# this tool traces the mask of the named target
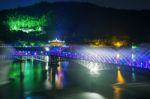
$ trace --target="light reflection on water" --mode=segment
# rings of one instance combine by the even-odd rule
[[[136,81],[135,69],[133,67],[132,70],[132,81]]]
[[[120,87],[122,85],[125,84],[125,80],[121,72],[120,67],[118,68],[118,70],[117,70],[117,79],[116,79],[116,84],[113,85],[113,89],[114,89],[114,96],[113,96],[113,99],[121,99],[122,88]],[[119,86],[120,85],[120,86]]]
[[[120,84],[125,84],[125,80],[119,68],[117,71],[117,83]]]
[[[123,90],[122,86],[126,84],[126,82],[124,76],[122,74],[120,67],[119,67],[117,71],[117,77],[116,82],[113,86],[114,92],[113,99],[122,99],[122,96],[121,96],[123,92]],[[131,79],[133,83],[134,82],[136,81],[136,77],[135,70],[133,67],[130,74],[132,75],[129,75],[133,78]]]
[[[45,90],[50,90],[55,88],[58,89],[63,89],[67,81],[64,80],[66,80],[64,70],[63,71],[62,67],[65,67],[65,70],[67,66],[64,65],[69,65],[64,63],[66,62],[60,62],[59,60],[58,65],[56,69],[52,68],[49,67],[49,70],[47,66],[48,66],[48,62],[46,63],[34,61],[27,60],[29,61],[25,61],[21,63],[20,62],[16,62],[12,64],[12,66],[10,76],[15,82],[15,86],[18,87],[16,86],[20,87],[18,85],[22,85],[24,87],[21,87],[25,91],[30,91],[43,90],[47,89]],[[20,75],[20,67],[22,65],[24,65],[22,70],[21,71],[23,71],[24,76],[20,82],[20,78],[21,80]]]
[[[33,61],[28,60],[23,63],[18,62],[18,63],[16,62],[13,64],[11,74],[11,78],[15,79],[16,87],[17,85],[19,89],[20,87],[20,92],[22,93],[26,93],[29,91],[33,91],[50,90],[56,89],[61,90],[66,88],[70,83],[67,85],[67,80],[71,80],[69,79],[71,78],[67,79],[66,74],[67,69],[71,68],[70,67],[68,68],[68,64],[70,66],[75,64],[70,64],[72,63],[67,61],[58,61],[58,65],[56,69],[51,67],[48,62],[46,63],[41,62]],[[113,74],[110,78],[114,80],[112,81],[113,83],[115,79],[116,81],[116,83],[112,86],[113,90],[111,88],[111,93],[110,97],[111,97],[114,99],[122,99],[123,90],[121,86],[127,83],[128,82],[127,78],[126,80],[127,76],[122,69],[118,68],[118,70],[113,71],[114,76]],[[98,87],[102,85],[98,83],[105,83],[105,79],[105,78],[102,77],[106,77],[106,81],[106,82],[110,82],[112,80],[108,80],[107,77],[109,77],[109,75],[105,74],[107,72],[102,72],[100,71],[102,75],[100,76],[95,77],[91,76],[96,88],[95,89],[93,88],[92,91],[95,90],[94,91],[98,89],[99,90],[100,88]],[[77,75],[78,71],[74,68],[76,65],[76,63],[75,66],[74,67],[72,66],[71,69],[73,69],[74,69],[75,76],[73,75],[72,74],[72,78],[76,80],[74,77],[79,77],[80,79],[76,78],[80,81],[81,79],[81,86],[83,86],[83,88],[89,88],[88,83],[90,86],[89,82],[88,75],[85,74],[86,72],[85,70],[84,72],[85,76],[82,78],[81,74],[79,75]],[[24,77],[23,80],[20,80],[20,65],[23,64],[24,64],[24,69],[25,69],[24,73]],[[130,71],[130,77],[128,74],[128,77],[131,81],[131,77],[132,77],[132,81],[136,81],[135,69],[132,69],[132,74]],[[83,85],[83,79],[84,78],[86,78],[84,81],[85,82]],[[72,72],[73,71],[68,72],[71,74]],[[100,81],[102,78],[104,81]],[[69,86],[69,88],[71,87],[72,89],[72,86]],[[78,83],[80,82],[76,82],[74,83]],[[106,94],[108,92],[107,90]],[[117,75],[114,74],[116,73]],[[80,67],[79,69],[81,69]],[[112,84],[111,82],[110,84]],[[101,94],[100,92],[99,94]],[[98,79],[100,80],[97,80]],[[72,82],[71,83],[72,85]],[[78,85],[77,86],[78,88]],[[80,85],[79,86],[80,88]],[[103,90],[103,87],[102,88]]]
[[[117,86],[113,86],[114,92],[114,94],[113,99],[121,99],[121,95],[122,89]]]
[[[45,87],[48,89],[56,88],[57,89],[63,89],[64,87],[64,71],[63,71],[61,66],[61,62],[59,60],[57,70],[53,69],[55,68],[49,68],[51,69],[47,70],[47,74],[45,82]]]

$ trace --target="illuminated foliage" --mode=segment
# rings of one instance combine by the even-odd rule
[[[127,46],[129,42],[128,38],[123,36],[121,37],[112,37],[112,40],[111,41],[113,46],[117,48],[124,47],[122,46]]]
[[[116,40],[112,39],[112,40],[105,39],[97,39],[93,40],[90,40],[86,42],[92,47],[99,47],[112,46],[119,48],[125,46],[127,46],[128,42],[125,40],[114,39]]]
[[[115,47],[119,47],[118,48],[123,46],[127,44],[126,43],[125,41],[117,41],[115,42],[114,40],[113,44]]]
[[[9,26],[9,30],[12,31],[22,31],[27,33],[34,32],[38,32],[42,31],[43,27],[47,26],[48,24],[47,16],[44,16],[44,15],[39,18],[25,15],[20,15],[14,14],[16,15],[12,15],[8,17],[7,24]]]
[[[98,39],[94,39],[96,40],[92,40],[88,41],[89,45],[92,47],[103,47],[107,45],[106,43],[108,42],[106,40]]]

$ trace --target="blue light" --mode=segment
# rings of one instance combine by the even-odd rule
[[[49,46],[45,47],[45,50],[32,51],[28,50],[28,51],[23,50],[19,50],[14,53],[17,55],[54,55],[69,58],[80,59],[94,61],[96,62],[107,63],[122,65],[125,65],[137,67],[146,68],[150,69],[150,54],[147,54],[149,50],[148,49],[136,48],[133,55],[133,51],[129,48],[120,48],[116,50],[112,48],[100,48],[96,49],[87,47],[79,47],[81,46],[75,47],[47,47]],[[41,47],[38,46],[38,48],[36,47],[37,49]],[[35,48],[34,46],[33,48]]]

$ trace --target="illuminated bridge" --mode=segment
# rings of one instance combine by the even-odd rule
[[[142,68],[150,69],[150,52],[148,48],[114,48],[110,47],[98,48],[93,48],[85,46],[68,46],[66,47],[35,47],[19,48],[15,51],[15,55],[18,56],[55,56],[72,59],[84,60],[86,61],[102,63],[113,64],[129,66],[135,67]]]

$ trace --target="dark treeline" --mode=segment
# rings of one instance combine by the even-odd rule
[[[114,36],[118,37],[128,37],[130,41],[140,43],[146,42],[150,42],[150,11],[146,10],[142,11],[126,10],[121,10],[109,8],[104,8],[94,5],[87,3],[75,3],[71,2],[69,3],[65,2],[55,3],[50,3],[42,2],[40,3],[26,7],[19,7],[15,9],[0,11],[0,39],[7,42],[11,42],[19,40],[29,40],[36,41],[40,40],[42,41],[46,41],[49,39],[59,38],[71,43],[81,43],[86,40],[91,39],[109,39]],[[54,15],[55,17],[53,20],[53,24],[49,25],[45,29],[46,34],[38,35],[30,34],[32,35],[27,35],[27,34],[20,31],[16,32],[11,32],[5,22],[6,22],[8,16],[15,13],[19,13],[19,14],[35,16],[37,17],[47,13],[47,12],[51,11]]]

